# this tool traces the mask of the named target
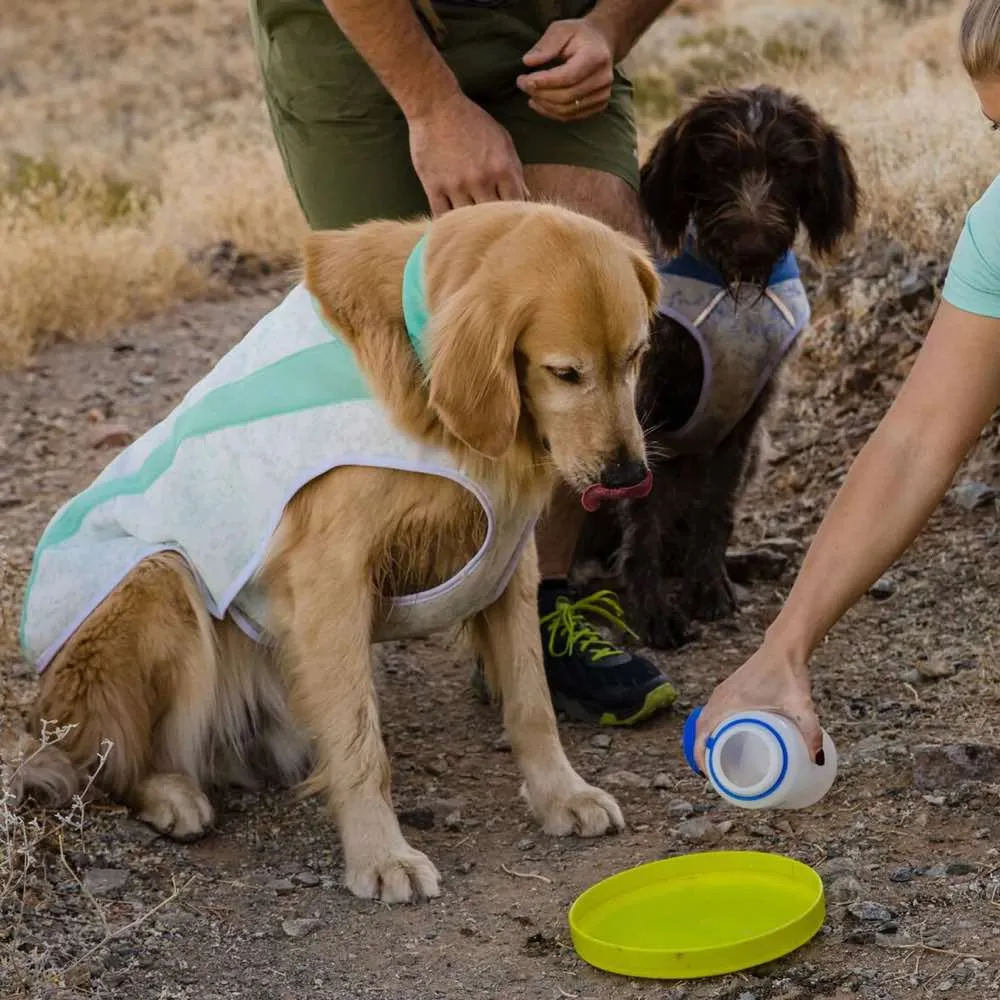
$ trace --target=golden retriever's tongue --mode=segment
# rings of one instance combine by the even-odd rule
[[[604,500],[635,498],[642,498],[647,496],[652,489],[653,479],[651,471],[647,471],[645,478],[639,483],[630,487],[614,488],[607,487],[600,484],[593,484],[584,491],[581,497],[582,506],[589,512],[595,511]]]

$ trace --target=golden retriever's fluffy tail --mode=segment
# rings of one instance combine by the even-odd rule
[[[0,747],[0,767],[2,791],[16,807],[29,798],[42,806],[55,808],[68,805],[83,788],[85,776],[80,773],[67,753],[55,743],[22,733],[8,740]]]

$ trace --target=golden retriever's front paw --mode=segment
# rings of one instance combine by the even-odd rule
[[[354,895],[368,899],[378,899],[386,903],[416,902],[440,896],[439,874],[433,863],[422,853],[410,847],[404,841],[401,846],[380,852],[373,848],[358,853],[364,855],[347,859],[346,885]]]
[[[614,798],[599,788],[586,784],[581,778],[571,786],[543,797],[541,801],[534,801],[529,791],[526,796],[545,832],[557,836],[576,835],[586,837],[598,836],[623,830],[625,825],[621,810]]]
[[[182,842],[196,840],[208,832],[214,821],[214,811],[210,802],[192,778],[182,774],[153,774],[144,780],[135,793],[138,819],[148,824],[160,833]]]

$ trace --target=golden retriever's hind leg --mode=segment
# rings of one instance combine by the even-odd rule
[[[560,836],[573,833],[583,836],[596,836],[624,828],[620,807],[608,793],[585,782],[571,766],[562,748],[544,672],[536,603],[538,569],[534,544],[530,542],[507,589],[497,602],[472,620],[472,639],[484,661],[489,684],[502,698],[504,724],[525,782],[522,794],[547,833]]]
[[[318,764],[308,786],[326,792],[339,826],[345,857],[346,885],[356,896],[396,903],[439,895],[439,874],[429,859],[406,842],[391,804],[389,762],[381,734],[371,662],[372,589],[364,568],[349,564],[359,545],[340,538],[309,537],[309,544],[296,546],[280,563],[288,575],[279,589],[288,595],[287,605],[277,609],[292,686],[292,706],[316,741]]]
[[[135,569],[81,627],[42,675],[39,696],[33,711],[36,729],[43,718],[72,727],[59,746],[82,775],[93,769],[99,752],[110,743],[110,749],[96,783],[118,800],[129,804],[158,831],[183,840],[208,832],[213,813],[199,786],[207,776],[206,745],[215,712],[218,668],[212,623],[186,563],[173,553],[149,557]]]

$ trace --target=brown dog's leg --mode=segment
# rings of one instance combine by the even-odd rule
[[[142,562],[87,620],[42,675],[40,692],[33,712],[36,730],[42,719],[75,726],[59,744],[79,775],[93,767],[105,741],[110,741],[110,752],[98,778],[99,786],[134,808],[142,820],[173,839],[190,840],[205,834],[213,822],[213,808],[199,786],[204,770],[205,748],[215,700],[216,664],[212,625],[192,577],[179,557],[165,553]],[[24,781],[29,793],[33,785],[30,769]]]
[[[344,850],[347,888],[357,896],[395,903],[439,895],[439,875],[429,858],[406,843],[391,804],[389,761],[382,738],[371,663],[372,585],[367,561],[368,541],[346,537],[351,520],[347,514],[327,525],[310,529],[286,554],[275,559],[273,576],[284,656],[291,676],[292,710],[312,735],[317,749],[317,766],[307,785],[312,790],[325,792],[338,824]],[[297,509],[307,511],[305,502]]]
[[[605,792],[586,783],[572,768],[561,746],[543,668],[536,599],[538,581],[537,554],[533,543],[529,543],[514,575],[503,595],[472,621],[472,639],[484,663],[489,685],[502,699],[504,724],[526,783],[522,793],[546,832],[559,836],[575,833],[582,836],[594,836],[623,828],[624,822],[618,803]]]

